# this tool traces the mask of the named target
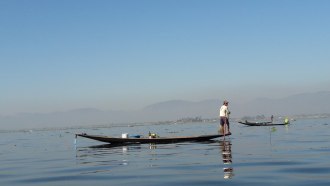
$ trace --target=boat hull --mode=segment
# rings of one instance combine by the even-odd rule
[[[279,123],[263,122],[259,122],[261,123],[255,122],[243,122],[239,121],[238,123],[243,124],[249,126],[272,126],[285,125],[289,125],[284,123]]]
[[[198,141],[205,141],[221,137],[225,136],[223,135],[218,134],[214,135],[204,135],[198,136],[178,137],[172,137],[164,138],[166,137],[150,138],[119,138],[107,136],[92,135],[84,134],[76,134],[76,138],[78,136],[95,140],[108,143],[114,144],[133,143],[175,143],[179,142]]]

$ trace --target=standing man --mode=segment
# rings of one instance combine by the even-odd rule
[[[274,118],[272,114],[271,116],[271,123],[273,123],[273,118]]]
[[[221,128],[220,132],[224,135],[228,134],[229,135],[231,134],[229,124],[229,117],[230,111],[228,109],[228,103],[230,103],[226,100],[224,100],[223,104],[220,108],[220,124]],[[225,129],[226,125],[227,127],[227,132]],[[226,132],[228,133],[225,133]]]

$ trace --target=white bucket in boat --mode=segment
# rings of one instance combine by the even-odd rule
[[[128,133],[122,133],[122,138],[128,138]]]

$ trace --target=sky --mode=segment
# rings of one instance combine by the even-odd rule
[[[106,110],[130,110],[139,109],[154,103],[171,100],[199,101],[209,99],[226,99],[236,102],[243,102],[261,97],[278,98],[300,93],[330,90],[330,10],[330,1],[323,0],[194,0],[38,0],[0,0],[0,115],[5,116],[20,113],[38,113],[62,111],[80,108],[96,108]]]

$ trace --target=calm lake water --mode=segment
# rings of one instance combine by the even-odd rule
[[[147,135],[149,131],[155,132],[161,136],[180,136],[210,134],[217,134],[218,123],[197,123],[129,126],[100,128],[49,130],[33,130],[25,132],[2,132],[0,143],[0,186],[8,185],[12,186],[21,185],[101,185],[132,185],[136,186],[155,185],[249,185],[257,186],[272,185],[330,185],[330,118],[320,119],[297,120],[289,126],[263,127],[249,127],[231,121],[232,136],[201,143],[149,144],[138,144],[126,146],[107,146],[100,142],[82,138],[78,138],[76,145],[74,143],[74,133],[80,133],[119,136],[123,133]]]

